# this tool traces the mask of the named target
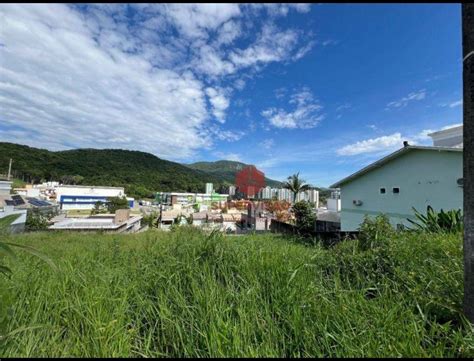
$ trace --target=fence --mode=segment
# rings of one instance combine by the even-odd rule
[[[355,239],[359,232],[341,232],[339,223],[334,222],[316,221],[315,226],[313,231],[310,235],[320,240],[327,245],[331,245],[336,243],[346,238]],[[291,224],[275,220],[272,220],[270,227],[270,231],[273,233],[279,233],[293,235],[297,235],[298,233],[296,226]]]

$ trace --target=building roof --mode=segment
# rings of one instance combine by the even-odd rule
[[[455,134],[459,132],[463,133],[462,132],[463,128],[463,125],[459,125],[459,126],[452,127],[450,128],[444,129],[434,132],[427,134],[429,136],[436,136],[434,137],[441,135]]]
[[[423,150],[443,152],[461,152],[464,150],[461,148],[444,147],[426,146],[406,146],[388,155],[358,171],[329,186],[329,188],[338,188],[342,185],[351,181],[375,169],[380,167],[396,158],[397,158],[411,151],[418,150]]]
[[[82,185],[59,185],[58,188],[84,188],[82,189],[90,188],[109,189],[125,190],[124,189],[124,187],[120,187],[104,186],[98,186],[90,185],[92,186]]]
[[[340,213],[338,212],[326,210],[326,211],[321,210],[323,211],[318,211],[317,216],[317,220],[319,221],[332,222],[336,223],[340,223]]]
[[[222,216],[222,220],[225,222],[240,222],[242,218],[242,217],[241,213],[223,213]]]
[[[140,216],[132,216],[127,221],[120,223],[114,223],[114,217],[105,217],[101,218],[99,217],[77,218],[65,218],[53,224],[49,229],[60,229],[64,230],[69,229],[96,230],[104,229],[109,230],[114,230],[122,227],[125,225],[129,225],[139,221],[144,217]]]

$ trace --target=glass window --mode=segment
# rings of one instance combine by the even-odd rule
[[[401,190],[397,187],[394,187],[393,189],[393,193],[398,194],[400,191]]]
[[[385,194],[386,193],[386,189],[384,188],[380,188],[380,192],[381,194]]]

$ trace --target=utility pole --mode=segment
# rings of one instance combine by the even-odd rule
[[[463,141],[463,176],[464,180],[463,184],[464,210],[464,313],[469,320],[474,324],[474,108],[474,4],[465,2],[462,6],[462,36],[463,58]]]
[[[7,178],[8,182],[10,179],[11,173],[12,159],[13,158],[10,158],[9,165],[8,173]]]

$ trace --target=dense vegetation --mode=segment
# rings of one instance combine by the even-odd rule
[[[474,356],[474,335],[463,319],[461,309],[463,286],[461,234],[398,233],[370,224],[364,231],[361,244],[358,240],[344,241],[329,249],[317,245],[308,247],[278,235],[225,236],[217,234],[208,235],[185,226],[169,233],[153,231],[132,235],[94,235],[67,233],[37,233],[12,236],[6,240],[32,246],[51,257],[58,268],[57,272],[41,260],[19,251],[17,260],[5,259],[12,271],[11,278],[0,276],[0,356],[328,356],[420,356]]]
[[[30,182],[39,182],[43,180],[61,180],[92,185],[124,186],[127,194],[134,197],[154,197],[154,191],[179,191],[204,192],[206,182],[212,182],[218,185],[220,181],[218,177],[198,170],[194,170],[180,164],[164,160],[148,153],[115,149],[83,149],[53,152],[46,150],[10,143],[2,142],[0,146],[0,169],[6,173],[8,169],[9,158],[13,158],[12,172],[14,177]]]

